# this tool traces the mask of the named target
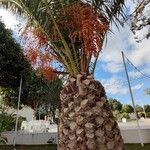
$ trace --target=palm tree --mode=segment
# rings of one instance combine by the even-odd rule
[[[29,22],[25,32],[31,31],[39,41],[36,46],[38,48],[45,47],[53,57],[63,65],[64,69],[64,73],[68,74],[67,82],[60,94],[61,102],[61,106],[59,130],[59,139],[58,150],[66,150],[64,149],[72,150],[123,150],[123,140],[121,136],[120,131],[108,103],[104,88],[100,82],[95,80],[93,76],[99,54],[102,48],[103,42],[109,29],[111,23],[114,22],[117,26],[117,22],[121,23],[119,19],[120,14],[124,19],[123,7],[126,1],[122,0],[112,0],[110,1],[98,0],[55,0],[1,0],[2,4],[22,14],[23,13],[28,14]],[[29,31],[28,27],[32,27]]]

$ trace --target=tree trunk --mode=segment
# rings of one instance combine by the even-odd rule
[[[104,88],[99,81],[95,81],[91,76],[87,76],[79,74],[76,79],[70,77],[67,84],[61,92],[61,104],[62,108],[61,109],[59,129],[59,141],[58,150],[123,150],[123,140],[120,133],[117,123],[114,118],[106,97]]]

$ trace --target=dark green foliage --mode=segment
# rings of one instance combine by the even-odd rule
[[[139,118],[144,117],[145,119],[145,115],[144,112],[139,112],[138,115]]]
[[[146,117],[149,118],[150,118],[150,112],[146,112]]]
[[[6,29],[4,24],[0,22],[0,86],[6,88],[16,89],[19,85],[20,77],[22,72],[23,78],[28,74],[28,73],[30,69],[30,65],[28,61],[25,57],[21,48],[12,37],[12,34],[10,30]]]
[[[62,82],[61,80],[57,78],[57,79],[53,81],[48,83],[47,85],[47,89],[44,93],[43,97],[41,97],[41,102],[38,106],[37,112],[36,115],[36,119],[37,117],[38,119],[40,114],[40,118],[45,118],[43,117],[46,116],[52,116],[54,121],[56,121],[55,114],[56,109],[59,109],[60,111],[60,92],[62,88]]]
[[[122,111],[126,113],[133,113],[134,111],[133,107],[130,105],[123,105]]]
[[[36,76],[36,74],[34,73],[32,74],[31,72],[30,76],[29,76],[24,80],[23,81],[21,97],[21,104],[29,106],[34,109],[35,109],[38,104],[40,100],[40,98],[42,94],[44,86],[46,87],[46,85],[44,84],[42,84],[41,79],[42,81],[41,77]],[[19,88],[12,89],[8,88],[3,88],[4,99],[5,103],[6,104],[10,106],[17,107],[18,96]]]
[[[10,30],[6,29],[5,28],[4,24],[0,22],[0,87],[3,95],[4,102],[9,106],[16,108],[17,106],[19,87],[21,75],[23,80],[21,98],[21,104],[26,105],[30,107],[35,110],[40,106],[44,106],[46,110],[51,106],[52,108],[49,110],[54,110],[59,107],[60,102],[59,99],[59,95],[61,88],[62,84],[61,80],[57,78],[56,80],[52,81],[48,81],[38,74],[38,70],[36,71],[32,69],[27,59],[24,55],[23,51],[21,48],[12,37],[12,34]]]
[[[10,131],[15,129],[16,116],[14,115],[7,114],[6,112],[2,112],[4,113],[0,113],[0,133],[4,131]],[[25,118],[19,117],[18,126],[19,130],[21,126],[21,123],[24,119],[25,121]]]
[[[119,22],[122,26],[122,22],[119,20],[119,16],[120,14],[123,19],[127,18],[126,17],[124,11],[123,13],[124,4],[125,6],[125,1],[123,0],[115,0],[111,1],[97,0],[92,0],[92,2],[95,8],[102,12],[106,15],[110,22],[112,22],[116,24],[117,26],[116,22]],[[90,2],[87,0],[86,0],[86,1]]]
[[[5,131],[10,131],[14,129],[15,127],[15,118],[14,118],[10,115],[7,114],[7,113],[4,113],[0,114],[0,132]]]
[[[144,105],[145,112],[150,112],[150,105]]]
[[[130,118],[130,117],[128,113],[124,112],[121,114],[121,118],[131,119]]]
[[[109,104],[112,110],[115,111],[121,111],[122,109],[122,105],[118,100],[110,98],[109,100]]]
[[[59,79],[57,79],[53,81],[48,81],[43,78],[44,77],[38,76],[34,73],[32,73],[31,76],[28,77],[26,82],[23,83],[21,97],[21,104],[25,105],[30,107],[36,111],[39,107],[43,106],[45,111],[49,109],[49,107],[53,107],[50,109],[55,109],[60,107],[60,100],[59,96],[62,85],[62,81]],[[6,88],[4,89],[3,89],[5,105],[6,104],[10,106],[17,107],[18,95],[18,88],[17,88],[14,90]]]

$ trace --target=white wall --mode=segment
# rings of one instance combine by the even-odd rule
[[[121,130],[121,133],[124,140],[124,143],[140,143],[140,138],[138,132],[138,130],[136,129],[133,129],[129,130]],[[141,138],[143,143],[150,143],[150,129],[142,129],[141,132]]]
[[[32,133],[34,134],[30,133],[19,133],[16,139],[16,145],[43,145],[48,144],[48,142],[47,144],[48,140],[52,138],[53,139],[55,144],[58,142],[57,139],[57,133]],[[7,137],[8,143],[6,144],[10,145],[13,145],[14,136],[14,132],[6,132],[2,134],[5,137]]]
[[[56,132],[46,133],[27,133],[19,132],[17,137],[16,144],[23,145],[34,145],[47,144],[47,142],[51,137],[55,139],[54,142],[57,143],[57,134]],[[136,122],[134,120],[133,122],[121,123],[119,123],[119,125],[123,139],[124,139],[124,143],[140,143],[140,141],[138,131],[138,127]],[[142,120],[139,120],[139,122],[141,134],[142,139],[143,143],[150,143],[150,119],[146,119]],[[14,133],[15,132],[6,132],[2,134],[2,135],[8,138],[8,143],[9,145],[13,143]]]
[[[57,137],[57,133],[32,133],[34,134],[30,133],[19,133],[16,139],[16,144],[21,145],[41,145],[48,144],[47,141],[52,138],[54,139],[54,141],[55,145],[58,141]],[[121,133],[124,140],[124,143],[140,143],[138,132],[138,130],[136,129],[131,129],[129,130],[121,130]],[[150,129],[142,129],[141,132],[142,139],[143,143],[150,143]],[[6,132],[2,134],[3,136],[7,137],[8,141],[8,145],[12,145],[13,143],[14,136],[14,132]]]

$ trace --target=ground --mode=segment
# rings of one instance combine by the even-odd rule
[[[17,149],[13,149],[15,148],[13,147],[9,146],[0,146],[0,150],[52,150],[56,150],[56,145],[49,145],[45,146],[17,146],[15,147]]]
[[[56,150],[56,145],[48,145],[46,146],[17,146],[16,149],[14,147],[8,146],[0,146],[0,150]],[[128,150],[150,150],[150,144],[145,144],[144,147],[140,147],[142,146],[139,144],[127,144],[129,145],[125,145],[125,149]]]
[[[129,144],[127,145],[126,146],[126,150],[150,150],[150,144],[145,144],[143,148],[140,144]]]

